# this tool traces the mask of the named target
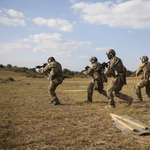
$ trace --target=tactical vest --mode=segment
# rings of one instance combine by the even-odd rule
[[[52,69],[53,67],[53,70],[54,74],[58,76],[62,76],[62,67],[60,63],[56,61],[53,61],[49,63],[49,68]],[[52,76],[53,74],[52,72],[52,75],[50,71],[50,73]]]
[[[126,84],[126,73],[125,75],[126,69],[123,64],[121,59],[115,56],[112,61],[113,65],[112,65],[114,69],[113,70],[113,75],[114,77],[119,76],[117,77],[118,79],[118,83],[119,85],[123,85]],[[119,73],[116,73],[119,75],[116,75],[115,70]]]
[[[144,66],[143,71],[144,73],[149,72],[150,72],[150,62],[149,62]]]
[[[117,70],[119,73],[123,73],[124,71],[124,67],[121,59],[117,57],[115,57],[115,63],[116,65],[115,66]]]
[[[98,68],[101,67],[101,64],[99,62],[97,62],[92,65],[93,66],[93,68],[94,69],[93,72],[95,73],[93,74],[94,79],[100,79],[101,78],[101,72],[98,71],[95,71]],[[95,72],[94,71],[95,71]]]

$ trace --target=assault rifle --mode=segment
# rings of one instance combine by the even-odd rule
[[[107,68],[109,63],[110,63],[110,61],[106,63],[107,62],[104,62],[102,63],[102,67],[103,69]]]
[[[101,73],[101,70],[107,68],[110,61],[109,62],[105,63],[107,62],[103,62],[100,66],[101,67],[99,67],[91,74],[89,75],[93,76],[94,73],[97,72]],[[78,75],[80,75],[85,71],[86,71],[91,67],[87,66],[86,65],[85,70],[82,70],[80,74]]]
[[[41,66],[39,65],[35,67],[39,69],[41,68],[44,68],[47,64],[48,63],[43,63],[43,65]]]
[[[105,63],[107,62],[104,62],[100,65],[101,66],[97,68],[91,75],[91,76],[96,72],[102,73],[101,72],[101,70],[107,68],[110,61],[109,62]]]
[[[41,68],[44,68],[47,64],[48,63],[43,63],[43,65],[41,66],[39,65],[35,67],[39,69]],[[47,79],[49,80],[50,77],[50,73],[48,73],[48,75]]]

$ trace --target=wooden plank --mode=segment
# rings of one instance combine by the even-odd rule
[[[136,131],[136,129],[131,127],[125,123],[120,120],[119,120],[115,117],[111,117],[115,120],[118,121],[118,122],[126,127],[132,131]]]
[[[110,116],[115,117],[130,123],[142,128],[146,130],[149,129],[148,127],[141,125],[130,120],[124,118],[115,114],[110,113]]]

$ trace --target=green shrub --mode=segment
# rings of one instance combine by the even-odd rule
[[[12,68],[12,65],[11,64],[7,64],[6,68],[7,67],[8,68]]]
[[[4,68],[5,66],[1,64],[0,63],[0,68]]]
[[[11,77],[9,77],[8,79],[9,81],[13,81],[15,80]]]

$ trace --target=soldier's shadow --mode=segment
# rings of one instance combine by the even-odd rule
[[[108,101],[100,101],[102,100],[93,102],[94,103],[108,103]]]
[[[60,105],[62,106],[66,106],[69,105],[67,106],[71,105],[75,105],[77,104],[72,104],[68,103],[70,104],[61,103]]]

